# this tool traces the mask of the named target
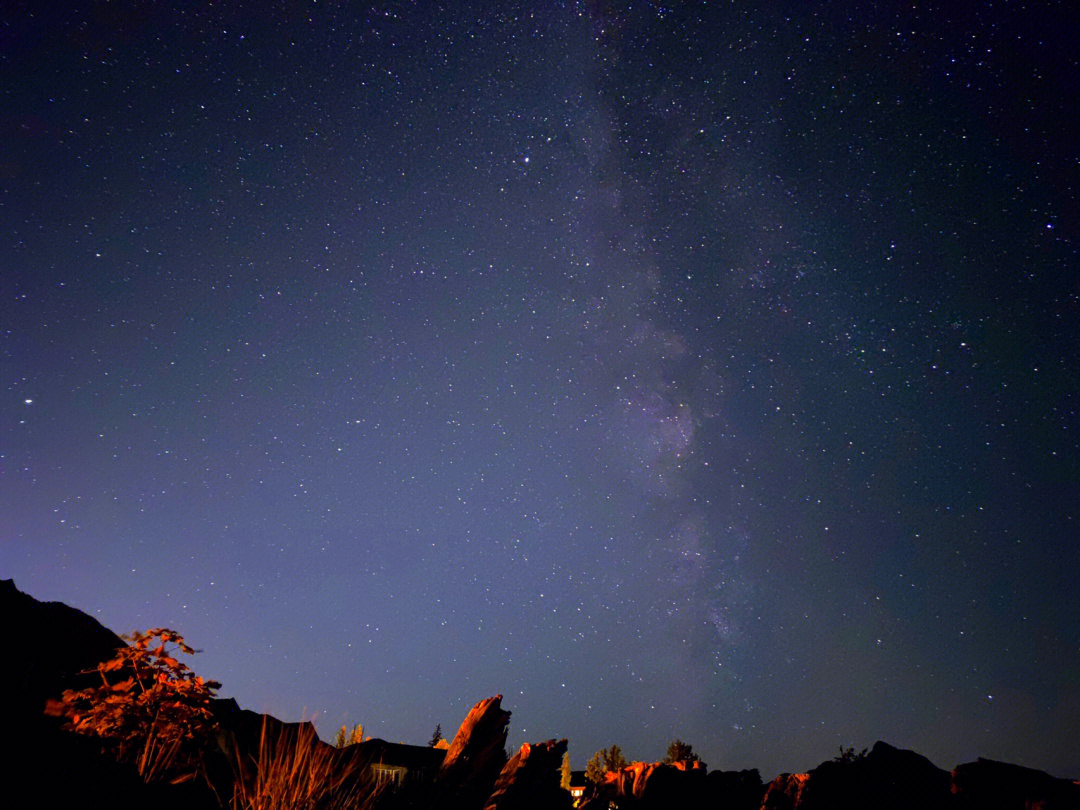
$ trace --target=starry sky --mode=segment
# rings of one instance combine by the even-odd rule
[[[567,736],[574,766],[613,742],[631,759],[657,760],[678,735],[712,767],[799,770],[879,739],[920,751],[945,768],[982,755],[1080,777],[1080,415],[1079,151],[1075,134],[1076,24],[1068,3],[850,4],[708,2],[182,3],[111,2],[7,4],[0,17],[0,363],[0,574],[39,599],[67,601],[119,632],[171,625],[202,651],[192,665],[246,707],[315,722],[324,738],[359,721],[370,735],[423,745],[437,722],[450,734],[474,702],[500,692],[512,713],[510,744]]]

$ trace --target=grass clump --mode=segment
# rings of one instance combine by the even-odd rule
[[[320,741],[314,731],[306,727],[288,728],[277,734],[271,734],[264,718],[257,749],[254,754],[245,756],[237,752],[233,761],[235,779],[231,810],[352,810],[369,806],[369,797],[363,795],[356,777],[356,768],[350,758],[340,756],[337,749]]]

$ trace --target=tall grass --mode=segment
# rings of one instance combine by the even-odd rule
[[[314,733],[288,730],[271,739],[264,719],[256,755],[245,757],[236,751],[233,764],[235,776],[231,810],[362,810],[370,805],[370,796],[364,795],[359,786],[355,768],[350,759],[342,762],[336,749],[319,741]]]
[[[177,770],[183,739],[174,735],[164,735],[160,733],[159,718],[155,718],[141,748],[133,757],[135,765],[140,775],[145,782],[160,781],[170,781],[175,784],[196,778],[197,770],[189,770],[178,774]],[[198,772],[203,772],[201,767]]]

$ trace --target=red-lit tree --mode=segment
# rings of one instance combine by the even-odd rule
[[[68,728],[82,734],[97,736],[119,760],[133,762],[145,780],[186,781],[202,771],[202,750],[217,729],[209,704],[220,684],[215,681],[205,681],[173,655],[178,651],[191,655],[195,652],[176,631],[166,628],[155,628],[125,637],[129,644],[119,649],[113,659],[97,665],[103,684],[79,690],[66,690],[60,700],[49,700],[45,713],[66,718]]]

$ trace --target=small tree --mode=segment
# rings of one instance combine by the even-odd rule
[[[438,748],[440,742],[444,739],[441,728],[441,722],[435,727],[428,745],[433,748]]]
[[[867,748],[857,754],[853,746],[846,748],[840,746],[839,753],[832,761],[846,765],[851,764],[863,759],[867,756]]]
[[[362,724],[357,723],[350,732],[347,726],[343,725],[337,732],[333,745],[337,748],[341,749],[346,747],[363,741],[363,734],[364,728]]]
[[[564,753],[562,760],[560,774],[560,785],[563,790],[569,791],[571,786],[571,770],[569,754],[568,751]]]
[[[598,784],[602,782],[606,773],[619,770],[627,765],[619,746],[614,744],[607,749],[602,749],[594,754],[587,764],[586,771],[586,778],[593,782]]]
[[[190,655],[195,652],[178,633],[167,628],[155,628],[125,637],[129,644],[119,649],[113,659],[97,666],[103,684],[79,690],[66,690],[60,700],[49,700],[46,714],[67,718],[67,727],[76,732],[99,737],[120,761],[133,762],[144,780],[186,781],[202,771],[201,749],[211,739],[217,727],[209,705],[220,682],[205,681],[172,655],[178,650]]]
[[[590,781],[596,784],[600,784],[606,771],[604,763],[602,751],[597,751],[588,761],[586,765],[586,778]]]
[[[665,756],[663,762],[668,764],[683,763],[691,763],[700,761],[699,756],[693,752],[691,745],[684,742],[680,739],[676,738],[669,745]]]

